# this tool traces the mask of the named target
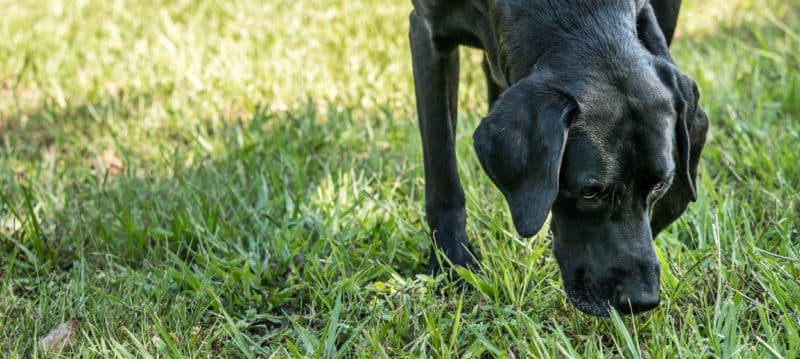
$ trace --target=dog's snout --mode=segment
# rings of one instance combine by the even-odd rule
[[[613,302],[612,304],[616,310],[623,314],[635,314],[645,312],[654,309],[659,305],[660,299],[660,292],[658,288],[653,291],[634,291],[618,287],[614,296]]]
[[[645,312],[654,309],[659,305],[660,297],[660,287],[659,283],[660,273],[660,267],[656,258],[650,258],[650,260],[634,260],[635,266],[625,273],[625,275],[620,275],[613,295],[611,299],[611,303],[617,311],[623,314],[635,314]]]
[[[552,225],[559,229],[560,236],[554,238],[553,250],[562,272],[566,294],[577,308],[589,314],[607,316],[611,307],[623,316],[649,311],[659,306],[660,296],[660,263],[649,228],[644,216],[634,223],[619,223],[613,220],[602,222],[590,230],[579,230],[573,221],[565,221],[561,213],[554,212]]]

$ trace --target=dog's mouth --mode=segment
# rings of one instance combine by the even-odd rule
[[[578,268],[570,278],[566,278],[562,271],[562,278],[567,299],[577,309],[587,314],[600,317],[608,317],[614,292],[613,286],[601,284],[606,281],[593,281],[587,277],[587,272],[586,268]]]

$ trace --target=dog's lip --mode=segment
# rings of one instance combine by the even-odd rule
[[[598,301],[594,302],[584,301],[576,301],[568,295],[567,298],[571,305],[582,312],[593,316],[602,317],[608,317],[610,314],[610,310],[612,307],[608,301]]]
[[[584,289],[582,290],[577,290],[574,288],[565,287],[566,297],[569,303],[577,309],[584,313],[599,317],[609,317],[609,311],[612,307],[608,298],[604,298],[593,295],[588,291]]]
[[[585,267],[580,266],[576,268],[567,268],[567,272],[572,273],[565,279],[564,272],[562,268],[563,289],[568,302],[574,307],[582,312],[593,316],[602,317],[608,317],[611,309],[611,297],[614,293],[604,293],[601,287],[600,283],[606,283],[608,278],[593,278],[590,269]]]

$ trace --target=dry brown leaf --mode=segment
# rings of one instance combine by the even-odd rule
[[[79,70],[77,76],[78,74],[78,80],[83,86],[87,86],[90,82],[93,76],[93,73],[92,68],[88,66],[85,66]]]
[[[113,149],[106,149],[100,157],[99,161],[103,168],[107,169],[110,175],[116,175],[120,173],[124,166],[122,159],[118,157]]]
[[[109,81],[105,81],[104,83],[104,87],[110,96],[115,97],[119,96],[123,93],[123,89],[120,86],[113,82]]]
[[[57,325],[49,332],[47,336],[41,339],[39,343],[41,349],[46,352],[61,351],[72,345],[74,340],[73,338],[78,330],[79,326],[77,321],[73,319]]]

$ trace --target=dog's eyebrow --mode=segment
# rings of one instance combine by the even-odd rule
[[[579,188],[596,187],[601,188],[605,190],[611,189],[617,186],[621,182],[613,178],[602,175],[589,178],[584,179],[579,181],[577,184]]]
[[[665,180],[671,179],[675,176],[676,170],[674,167],[671,169],[666,171],[656,172],[656,177],[660,179]]]
[[[654,181],[668,181],[674,178],[676,171],[674,167],[670,168],[672,169],[666,170],[655,170],[647,172],[644,177],[649,180]]]

